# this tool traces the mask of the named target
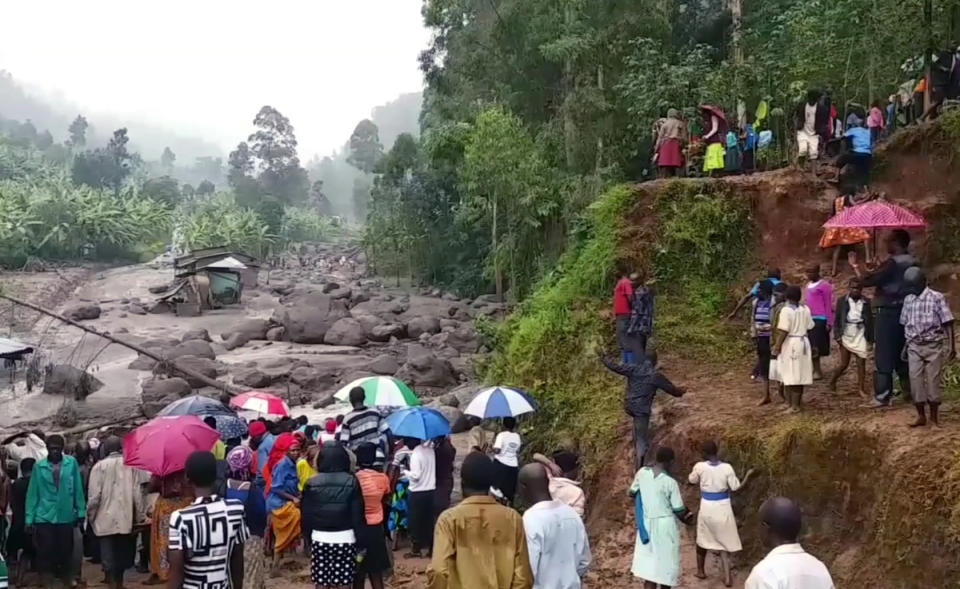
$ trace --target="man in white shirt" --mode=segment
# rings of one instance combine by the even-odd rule
[[[411,449],[409,470],[403,471],[403,476],[409,480],[408,520],[412,538],[412,551],[405,556],[409,558],[421,558],[425,549],[428,559],[432,552],[435,519],[434,514],[434,498],[436,486],[436,461],[434,448],[430,442],[404,437],[405,446]]]
[[[827,568],[820,560],[805,552],[798,542],[802,519],[799,507],[788,498],[776,497],[767,500],[761,508],[760,514],[766,530],[765,542],[774,548],[753,569],[745,584],[745,589],[835,589],[834,584]]]
[[[549,478],[545,467],[537,462],[523,467],[518,474],[520,492],[526,503],[532,506],[522,515],[531,567],[534,577],[533,589],[580,589],[581,577],[586,573],[591,561],[591,553],[585,527],[581,518],[570,506],[552,499],[549,487]]]

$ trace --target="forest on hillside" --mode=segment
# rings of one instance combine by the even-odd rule
[[[721,105],[729,114],[741,109],[751,112],[763,98],[771,106],[774,133],[785,139],[794,107],[810,87],[830,91],[835,104],[883,102],[900,86],[917,81],[927,51],[957,46],[960,35],[960,1],[948,0],[598,0],[425,0],[422,13],[433,38],[420,60],[426,83],[420,139],[404,138],[382,157],[370,197],[367,225],[367,246],[380,273],[409,275],[411,281],[441,283],[468,294],[495,289],[521,301],[543,277],[551,275],[562,253],[584,228],[586,208],[612,183],[642,180],[650,163],[651,125],[672,106],[694,118],[699,103]]]
[[[155,131],[144,141],[125,126],[106,136],[83,114],[68,119],[57,105],[50,105],[27,93],[5,72],[0,81],[0,177],[0,267],[19,268],[33,260],[141,260],[151,258],[171,245],[181,250],[217,245],[230,245],[264,257],[297,242],[325,240],[342,232],[342,217],[356,218],[355,207],[363,208],[373,180],[373,165],[366,160],[383,152],[377,121],[383,128],[383,138],[392,142],[403,132],[416,132],[421,103],[420,93],[405,94],[372,110],[372,117],[357,124],[365,139],[348,139],[341,151],[301,164],[294,124],[277,109],[266,105],[254,116],[249,133],[224,162],[216,147],[197,138],[178,138]],[[167,144],[154,155],[141,150],[143,145],[154,145],[157,140],[169,140],[200,156],[183,158]],[[42,122],[63,127],[42,127]]]

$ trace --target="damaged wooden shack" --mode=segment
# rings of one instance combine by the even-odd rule
[[[221,308],[226,305],[239,304],[242,298],[243,288],[257,287],[260,263],[255,257],[225,246],[195,250],[174,260],[174,283],[164,292],[158,294],[157,301],[158,306],[167,306],[156,310],[169,310],[180,316],[197,316],[204,310]]]

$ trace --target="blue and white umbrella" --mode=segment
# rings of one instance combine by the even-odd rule
[[[437,410],[423,407],[412,407],[398,410],[389,415],[386,420],[387,424],[394,436],[415,438],[422,440],[427,440],[451,434],[451,427],[446,417]]]
[[[536,403],[528,393],[522,390],[514,388],[496,386],[479,391],[469,403],[464,413],[485,419],[494,418],[515,417],[519,415],[536,411],[537,407]]]

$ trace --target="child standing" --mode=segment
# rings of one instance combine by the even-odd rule
[[[829,331],[834,321],[833,294],[833,286],[827,281],[822,279],[820,275],[820,266],[817,264],[810,267],[807,272],[808,283],[805,289],[805,300],[813,319],[814,325],[809,334],[809,338],[812,349],[813,365],[813,377],[816,381],[822,378],[821,359],[830,355],[830,342]]]
[[[945,359],[952,360],[956,358],[956,347],[954,329],[954,318],[944,295],[928,287],[925,276],[919,267],[914,266],[904,271],[904,282],[913,293],[905,297],[899,321],[904,327],[912,397],[918,416],[911,428],[926,425],[926,404],[930,409],[930,418],[935,426],[939,426],[940,384],[941,370]]]
[[[789,286],[786,291],[786,304],[779,313],[773,350],[778,355],[778,369],[790,405],[789,412],[801,412],[803,388],[813,383],[813,367],[812,352],[808,334],[815,326],[809,308],[801,303],[801,290],[799,286]]]
[[[769,379],[771,351],[771,316],[773,304],[773,283],[769,280],[764,280],[759,283],[757,295],[752,304],[751,317],[751,334],[755,341],[758,360],[757,364],[760,378],[762,379],[764,390],[764,395],[760,405],[771,403]]]
[[[866,362],[869,346],[873,341],[873,327],[872,312],[870,300],[863,296],[860,280],[855,278],[850,281],[848,294],[837,299],[834,326],[834,336],[838,343],[840,354],[840,363],[830,381],[831,391],[836,391],[838,381],[848,366],[852,357],[856,357],[858,390],[862,396],[869,397],[865,382]]]
[[[780,312],[786,303],[785,295],[788,285],[783,282],[777,282],[773,288],[773,297],[771,315],[771,357],[768,378],[771,381],[777,382],[778,391],[781,401],[785,400],[784,390],[782,380],[779,374],[779,368],[776,353],[773,348],[774,336],[774,331],[773,327],[778,324]]]

